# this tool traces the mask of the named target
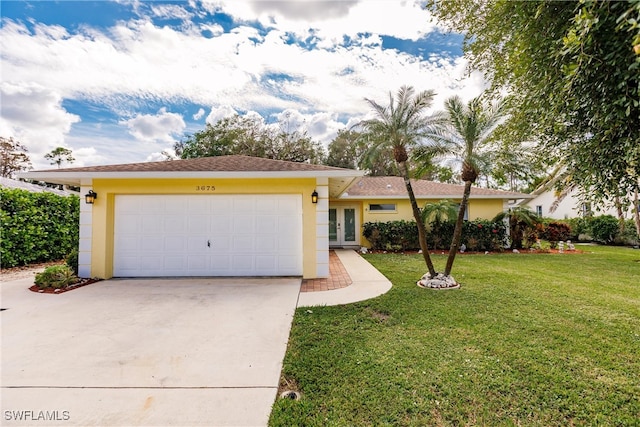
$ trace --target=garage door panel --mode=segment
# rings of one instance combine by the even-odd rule
[[[242,251],[252,251],[254,248],[254,239],[253,235],[243,235],[239,236],[233,236],[232,241],[231,250],[235,252]]]
[[[212,218],[208,215],[195,214],[190,212],[187,219],[188,227],[188,234],[198,234],[203,232],[207,232],[209,229],[209,224],[211,219]]]
[[[159,212],[165,212],[165,200],[162,196],[141,196],[141,200],[144,197],[144,203],[139,204],[139,212],[146,215],[153,215]]]
[[[298,195],[172,195],[130,196],[116,196],[115,215],[114,276],[189,276],[298,275],[302,275],[302,198]]]
[[[143,252],[157,252],[162,253],[165,245],[164,242],[165,238],[161,235],[156,236],[152,235],[144,235],[140,240],[138,245]]]
[[[207,255],[188,255],[188,272],[194,272],[192,271],[198,272],[202,271],[203,272],[207,270],[209,266],[208,259]]]
[[[187,249],[187,243],[183,236],[169,236],[165,237],[163,246],[166,252],[173,253],[184,253]]]
[[[245,215],[238,215],[232,218],[232,229],[234,234],[247,234],[255,232],[255,219],[253,216]]]
[[[149,234],[162,234],[164,231],[164,217],[157,215],[147,215],[144,220],[141,224],[141,232]]]
[[[231,256],[228,254],[218,256],[210,258],[211,264],[210,268],[213,274],[219,275],[223,275],[227,276],[231,275],[232,267]]]
[[[255,240],[255,244],[256,252],[261,253],[276,251],[278,249],[277,240],[275,236],[265,234],[263,235],[257,235]]]
[[[228,217],[215,216],[210,219],[210,227],[212,235],[223,235],[229,232],[232,226],[232,219]]]
[[[140,257],[140,266],[141,270],[149,272],[160,271],[164,270],[163,256],[153,255],[145,255]]]
[[[172,256],[164,256],[164,267],[170,271],[174,271],[177,275],[180,272],[184,271],[187,266],[187,257],[183,255],[181,256]]]
[[[172,214],[164,217],[163,232],[166,234],[184,234],[187,230],[186,217],[183,215],[178,215]]]

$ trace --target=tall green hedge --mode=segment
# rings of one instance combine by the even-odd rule
[[[368,222],[363,225],[363,235],[371,244],[373,249],[394,251],[419,249],[418,233],[415,221],[404,221],[377,222]],[[507,231],[504,222],[493,222],[486,220],[464,221],[461,243],[470,251],[503,251],[507,243]],[[427,233],[427,244],[430,249],[446,249],[450,247],[455,225],[455,221],[446,221],[430,223],[430,229]]]
[[[0,251],[0,261],[3,268],[25,265],[30,263],[52,261],[65,258],[73,249],[77,248],[79,236],[79,197],[73,195],[65,197],[48,192],[34,193],[25,190],[0,188],[0,228],[1,232]]]

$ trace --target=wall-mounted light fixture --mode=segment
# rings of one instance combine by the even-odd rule
[[[318,201],[318,195],[317,191],[314,190],[311,196],[312,203],[316,204]]]
[[[94,202],[98,195],[93,190],[89,190],[89,191],[85,196],[85,200],[86,204],[94,204]]]

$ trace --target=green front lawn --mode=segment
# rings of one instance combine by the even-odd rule
[[[614,426],[640,426],[640,250],[585,246],[582,254],[532,254],[464,255],[456,258],[453,274],[464,286],[459,290],[437,291],[418,288],[415,283],[426,270],[420,255],[378,254],[365,257],[395,284],[389,293],[373,300],[339,307],[301,308],[296,312],[283,370],[284,380],[303,394],[302,401],[277,400],[269,420],[272,426],[470,425],[557,426],[583,425]],[[436,256],[434,262],[441,271],[446,257]]]

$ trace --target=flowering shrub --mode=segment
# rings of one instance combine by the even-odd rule
[[[571,236],[571,227],[567,223],[554,221],[545,225],[545,226],[541,234],[542,238],[549,241],[552,248],[555,248],[557,242],[562,241],[570,240]]]

